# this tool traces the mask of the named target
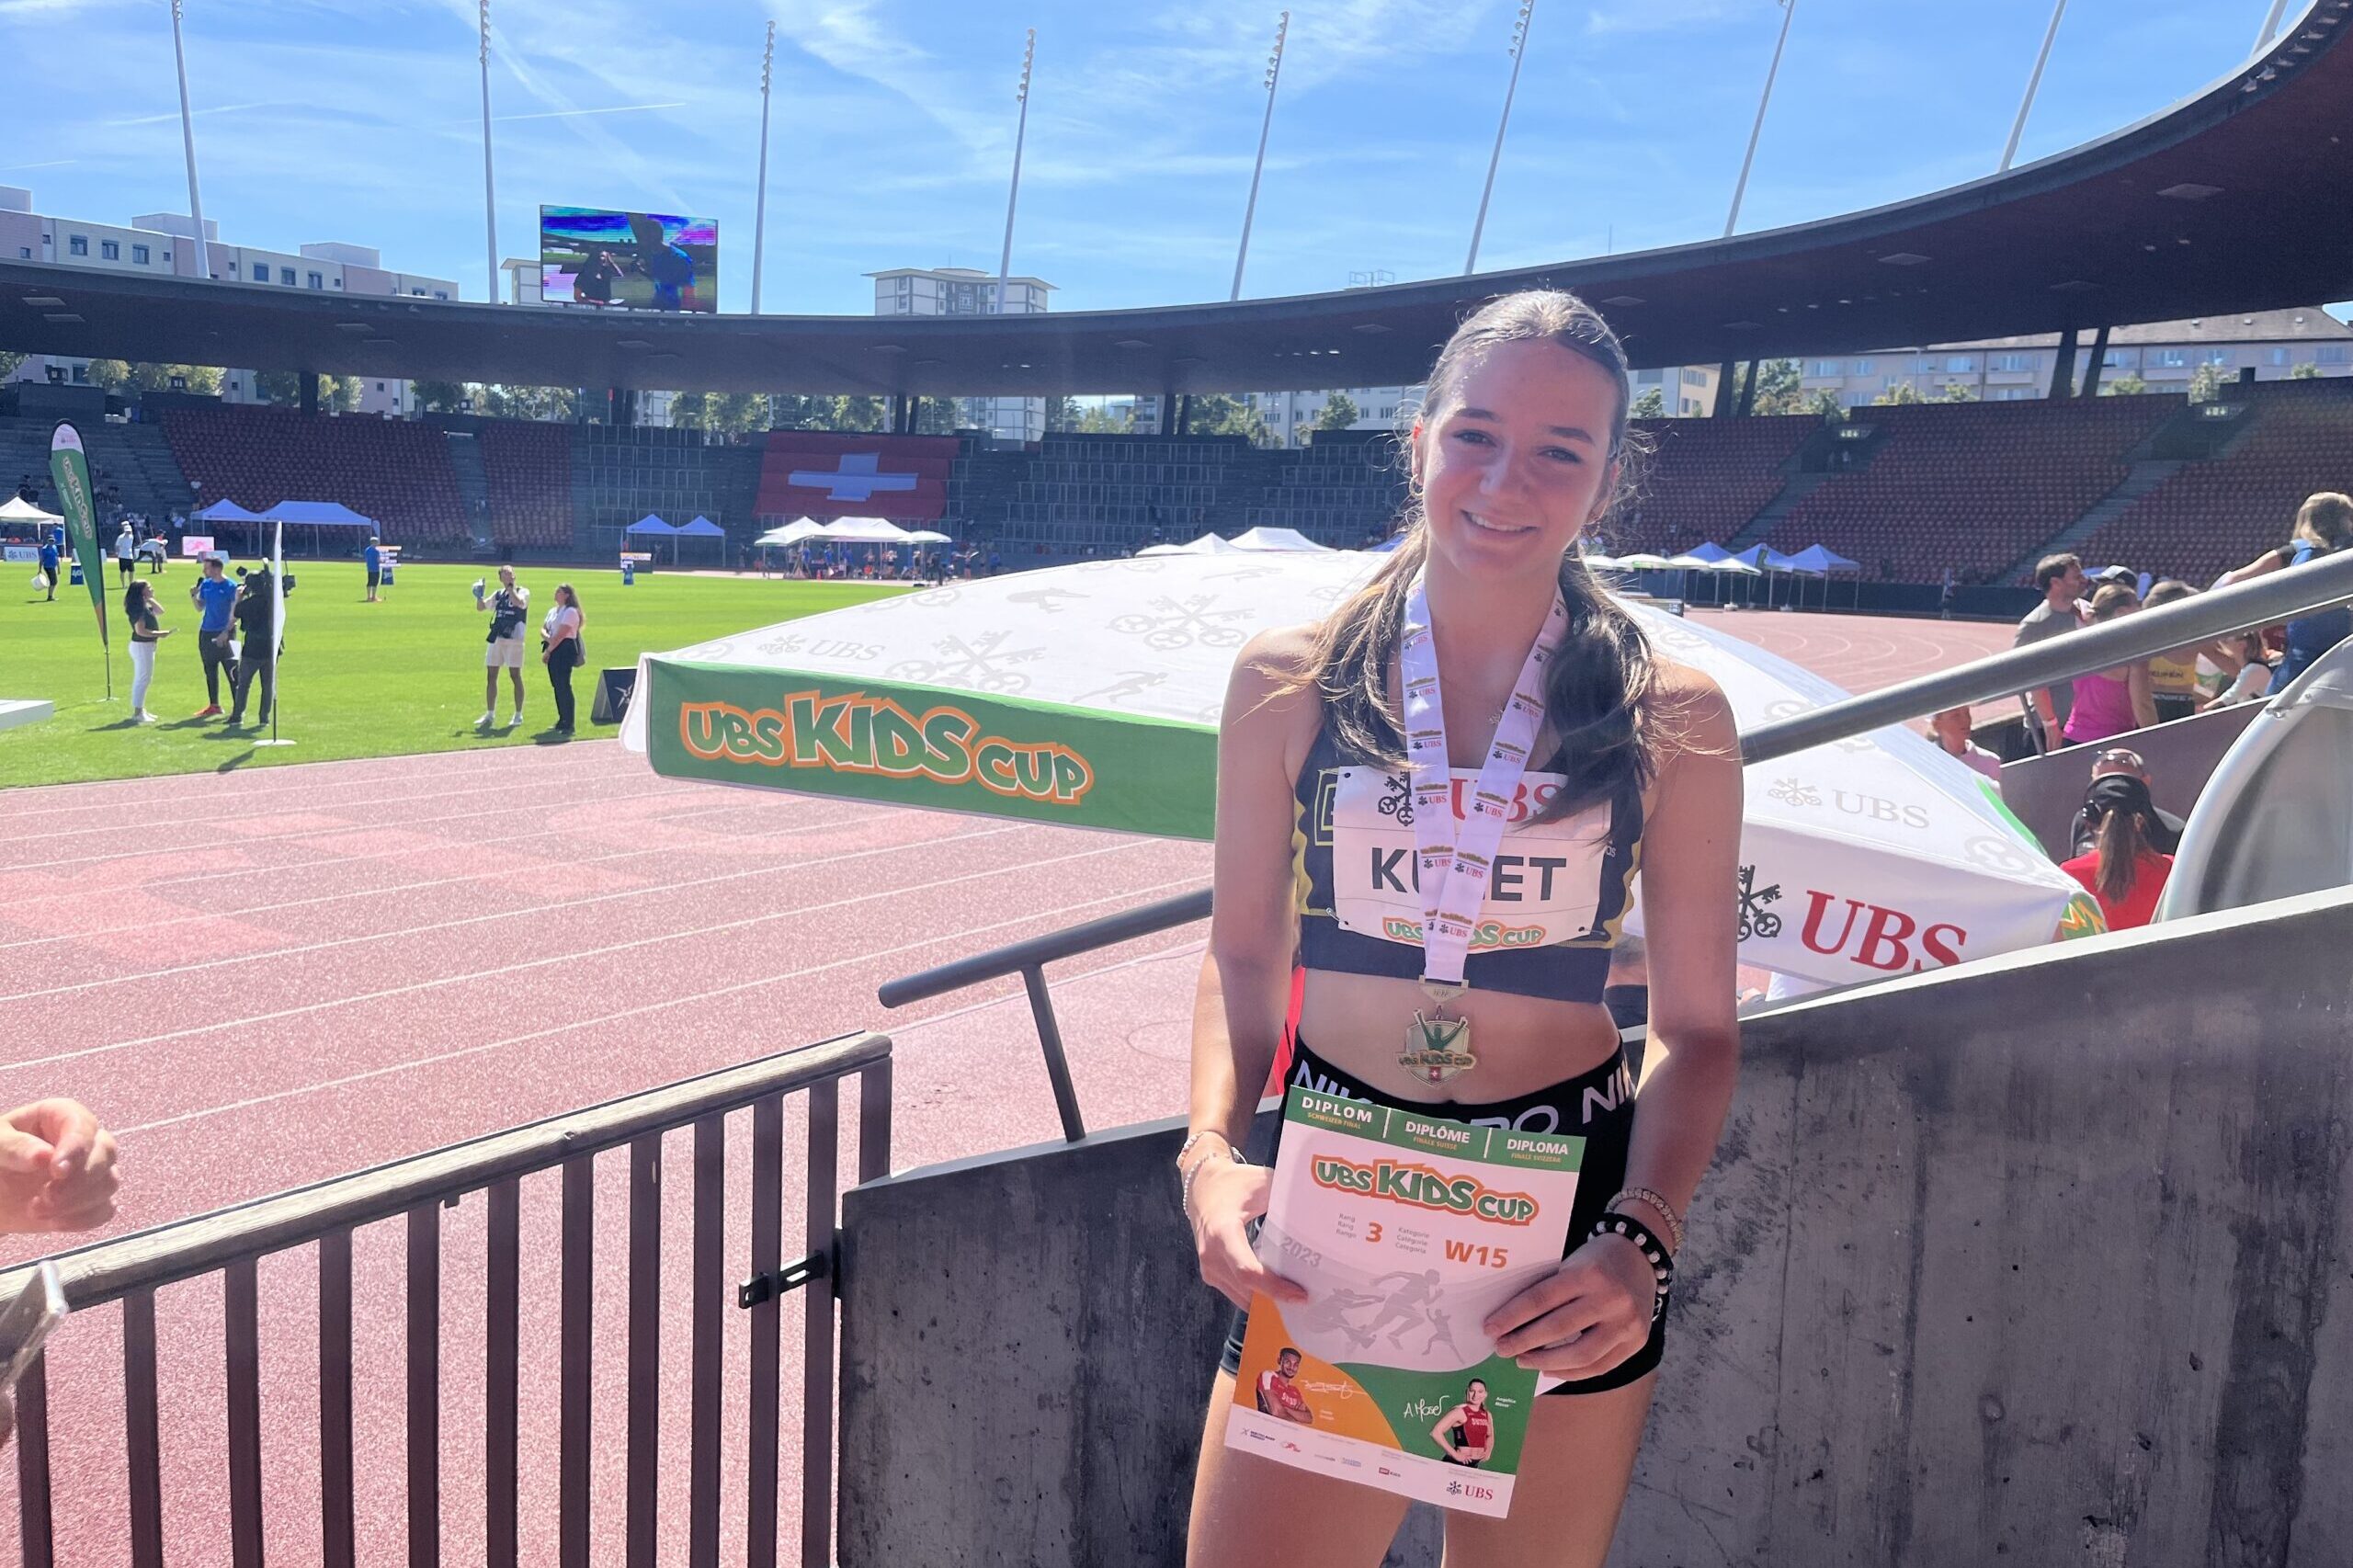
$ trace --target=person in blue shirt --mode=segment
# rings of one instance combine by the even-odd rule
[[[2227,586],[2279,570],[2300,565],[2353,547],[2353,496],[2333,491],[2311,494],[2300,508],[2290,541],[2268,551],[2248,565],[2224,574],[2216,585]],[[2275,692],[2283,688],[2321,655],[2353,634],[2353,610],[2338,605],[2289,620],[2285,625],[2286,653],[2268,687]]]
[[[47,584],[47,602],[54,602],[57,581],[61,567],[60,548],[53,539],[44,539],[40,551],[40,571]]]
[[[379,602],[379,590],[381,579],[381,540],[371,535],[364,551],[367,593],[365,601],[371,603]]]
[[[218,717],[222,711],[219,699],[222,669],[228,665],[233,692],[234,672],[230,651],[232,633],[232,612],[238,595],[238,585],[227,578],[219,554],[209,554],[203,559],[200,579],[189,587],[190,601],[202,611],[198,645],[208,691],[208,706],[194,716],[199,720]]]

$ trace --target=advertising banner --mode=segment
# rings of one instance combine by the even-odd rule
[[[1495,1517],[1507,1514],[1539,1376],[1496,1352],[1481,1326],[1487,1315],[1559,1264],[1586,1141],[1471,1125],[1294,1087],[1286,1097],[1282,1142],[1256,1252],[1267,1267],[1308,1289],[1310,1301],[1286,1306],[1255,1296],[1227,1426],[1227,1446],[1285,1464],[1451,1508]]]
[[[78,433],[71,425],[60,424],[52,435],[51,469],[72,552],[79,559],[101,637],[102,649],[108,645],[102,557],[97,539],[94,500],[85,452]]]

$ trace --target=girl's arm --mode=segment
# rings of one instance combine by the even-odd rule
[[[2135,718],[2136,727],[2147,728],[2158,722],[2151,675],[2147,662],[2138,662],[2129,667],[2127,677],[2128,691]]]

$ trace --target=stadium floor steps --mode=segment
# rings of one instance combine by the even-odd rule
[[[451,466],[465,509],[474,554],[485,556],[494,552],[488,480],[479,440],[472,431],[449,430],[445,432]]]
[[[1790,477],[1781,492],[1755,515],[1733,540],[1725,542],[1727,548],[1737,552],[1768,539],[1774,528],[1801,502],[1821,485],[1838,475],[1831,472],[1801,472]]]
[[[2065,528],[2027,552],[1990,581],[2002,585],[2024,580],[2041,559],[2050,555],[2075,551],[2101,528],[2122,515],[2134,502],[2154,490],[2188,465],[2188,459],[2150,460],[2133,462],[2126,478]]]

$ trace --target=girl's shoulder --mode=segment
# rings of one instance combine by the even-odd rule
[[[1654,655],[1648,699],[1654,713],[1657,769],[1662,772],[1680,756],[1726,756],[1738,759],[1738,733],[1731,705],[1719,684],[1702,670],[1669,658]]]

